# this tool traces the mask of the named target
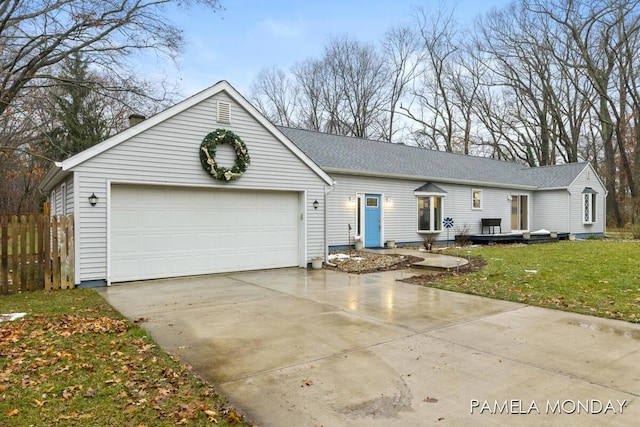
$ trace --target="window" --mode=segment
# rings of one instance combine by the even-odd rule
[[[583,192],[583,224],[592,224],[596,222],[596,206],[597,194],[594,190],[587,186]]]
[[[442,227],[442,197],[436,196],[418,196],[418,232],[431,231],[441,231]]]
[[[472,209],[477,210],[481,210],[482,208],[482,190],[474,189],[472,189]]]
[[[417,224],[418,232],[438,232],[442,230],[443,206],[443,199],[448,193],[433,183],[428,182],[413,192],[417,199]]]

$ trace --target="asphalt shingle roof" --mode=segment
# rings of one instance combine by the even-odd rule
[[[520,164],[479,157],[455,154],[399,144],[329,134],[313,131],[284,127],[278,127],[290,140],[326,172],[340,172],[371,175],[406,177],[418,179],[476,183],[480,184],[530,187],[539,189],[568,187],[587,164],[579,163],[533,168]]]

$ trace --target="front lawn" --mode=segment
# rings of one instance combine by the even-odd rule
[[[471,249],[471,256],[485,260],[488,264],[479,271],[466,274],[455,274],[435,279],[432,275],[420,276],[407,280],[413,283],[449,290],[551,308],[635,322],[640,321],[640,243],[627,241],[587,240],[582,241],[514,246],[489,246]],[[458,253],[466,257],[466,248]]]
[[[26,312],[26,316],[18,320],[0,322],[0,426],[60,426],[81,425],[104,426],[176,426],[246,425],[241,414],[236,413],[212,387],[194,376],[190,369],[164,353],[141,328],[123,318],[94,291],[89,289],[77,289],[68,291],[40,291],[0,297],[0,314]]]

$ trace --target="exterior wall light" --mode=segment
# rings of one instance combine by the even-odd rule
[[[312,205],[314,208],[315,209],[317,210],[319,206],[319,202],[316,200],[315,199]]]
[[[98,197],[94,194],[96,193],[92,193],[92,195],[88,197],[89,202],[91,206],[95,206],[96,205],[98,201]]]

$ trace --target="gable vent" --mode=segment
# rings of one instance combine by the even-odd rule
[[[217,101],[217,122],[219,123],[226,124],[230,124],[230,103],[221,101]]]

